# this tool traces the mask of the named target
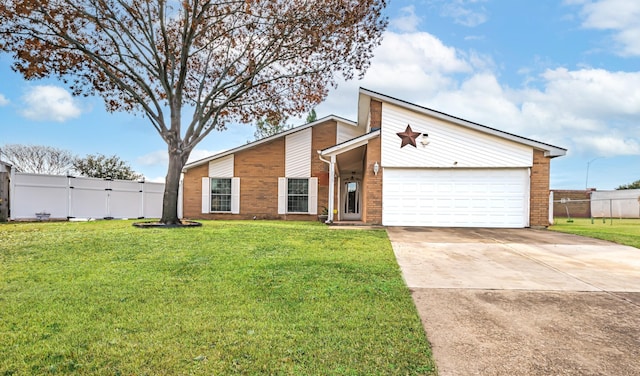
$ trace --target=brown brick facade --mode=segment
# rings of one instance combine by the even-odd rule
[[[380,129],[382,124],[382,102],[374,100],[370,100],[370,125],[371,129]]]
[[[323,214],[323,209],[328,208],[329,180],[329,169],[328,164],[320,160],[317,150],[322,150],[335,145],[337,137],[337,127],[335,123],[332,122],[319,125],[312,128],[312,142],[311,171],[312,177],[318,177],[318,214]]]
[[[544,156],[544,152],[539,150],[534,150],[530,181],[530,227],[549,226],[549,197],[550,191],[549,187],[550,169],[550,158]]]
[[[317,215],[296,214],[278,215],[278,178],[285,177],[285,137],[281,137],[270,142],[257,145],[253,147],[239,151],[234,154],[234,176],[240,178],[240,214],[220,213],[202,213],[202,177],[208,176],[209,163],[191,168],[185,173],[183,183],[183,217],[191,219],[254,219],[317,220]],[[328,169],[325,163],[319,160],[317,150],[323,149],[335,145],[337,126],[336,121],[329,121],[312,127],[311,173],[313,177],[318,177],[318,214],[322,213],[323,208],[327,206],[328,186]]]
[[[365,168],[363,176],[363,209],[362,218],[363,222],[371,224],[382,224],[382,183],[383,173],[381,165],[377,177],[374,171],[374,167],[375,163],[381,164],[381,137],[376,137],[368,142],[365,159]]]
[[[208,163],[190,168],[185,174],[183,188],[183,213],[185,218],[200,219],[253,219],[317,220],[317,215],[298,214],[294,215],[278,215],[278,178],[285,177],[285,136],[270,141],[237,149],[234,155],[234,176],[240,178],[240,214],[217,214],[201,213],[202,203],[202,177],[208,176],[209,167]],[[383,203],[382,186],[384,172],[382,168],[381,151],[381,136],[370,139],[365,147],[364,162],[355,169],[358,176],[362,167],[362,221],[369,224],[381,224]],[[549,226],[549,196],[550,158],[545,156],[543,151],[534,149],[530,180],[529,215],[529,223],[531,227]],[[311,177],[318,178],[318,216],[328,207],[329,181],[329,165],[320,159],[317,152],[335,145],[338,131],[337,120],[329,120],[311,127]],[[372,129],[382,129],[382,102],[372,99],[369,105],[369,124]],[[340,187],[336,178],[334,203],[342,202],[336,198],[340,195]],[[376,162],[380,166],[378,174],[373,173]]]

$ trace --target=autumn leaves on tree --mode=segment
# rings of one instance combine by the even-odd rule
[[[169,162],[164,198],[162,223],[178,224],[177,207],[180,173],[194,147],[214,130],[223,130],[232,123],[252,123],[257,119],[304,114],[324,99],[329,89],[342,80],[364,75],[387,22],[382,15],[386,0],[337,0],[315,1],[291,0],[234,0],[222,1],[192,0],[177,1],[161,0],[0,0],[0,50],[10,53],[14,60],[13,68],[29,79],[57,76],[66,82],[75,95],[100,95],[108,110],[143,113],[168,146]]]

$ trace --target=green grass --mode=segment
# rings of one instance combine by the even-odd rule
[[[82,223],[0,224],[0,375],[50,374],[159,375],[216,375],[241,374],[312,375],[435,375],[431,353],[409,291],[403,282],[385,231],[330,230],[322,224],[282,222],[203,221],[204,227],[166,230],[133,228],[129,221],[103,221]]]
[[[555,218],[555,224],[549,229],[556,231],[569,233],[601,239],[640,248],[640,219],[607,219],[597,218],[592,220],[587,218],[573,218],[571,223],[565,218]]]

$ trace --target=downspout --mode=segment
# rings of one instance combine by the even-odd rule
[[[319,159],[323,162],[327,163],[329,166],[329,181],[328,204],[328,218],[325,223],[332,223],[334,219],[334,183],[335,167],[336,157],[331,155],[331,161],[322,158],[322,156],[318,150]]]

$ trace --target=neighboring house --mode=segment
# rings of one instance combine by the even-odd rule
[[[7,163],[0,160],[0,222],[4,222],[8,220],[9,216],[9,192],[11,169],[12,165]]]
[[[265,219],[314,220],[327,208],[330,221],[360,221],[364,223],[394,226],[509,227],[547,226],[549,222],[549,170],[551,158],[567,154],[565,149],[511,134],[364,89],[359,90],[358,121],[354,122],[335,116],[330,116],[189,164],[185,165],[182,196],[184,217],[194,219]]]
[[[554,217],[571,218],[591,218],[591,195],[597,189],[593,188],[590,188],[585,190],[565,190],[551,189],[553,200],[553,206],[552,211]]]

